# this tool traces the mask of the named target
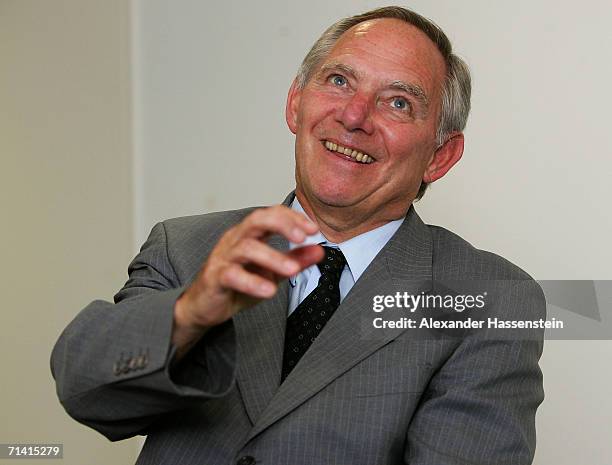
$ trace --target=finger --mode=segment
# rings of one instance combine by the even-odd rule
[[[243,237],[252,237],[261,238],[271,234],[280,234],[292,242],[297,243],[303,242],[307,235],[315,234],[318,230],[318,226],[312,222],[304,215],[285,206],[276,206],[257,210],[247,217],[241,225]]]
[[[309,235],[316,233],[319,229],[317,224],[310,219],[305,213],[293,210],[293,209],[284,205],[276,205],[267,209],[266,209],[270,214],[274,215],[278,213],[282,215],[286,214],[291,216],[303,228],[305,232]]]
[[[277,275],[287,277],[291,276],[297,273],[301,270],[300,263],[291,256],[283,253],[256,239],[249,238],[244,239],[231,251],[230,260],[243,264],[255,265],[263,270],[269,271]]]
[[[323,247],[319,245],[314,244],[302,247],[296,248],[290,251],[287,255],[297,262],[299,266],[300,271],[310,266],[318,263],[322,261],[324,257],[325,253]]]
[[[290,209],[297,217],[297,221],[301,222],[304,229],[307,235],[312,235],[319,231],[318,225],[314,222],[305,214],[300,212],[294,211]]]
[[[221,274],[219,278],[219,282],[223,287],[249,296],[263,299],[272,297],[276,291],[276,284],[257,274],[249,272],[239,265],[234,264],[227,267]]]

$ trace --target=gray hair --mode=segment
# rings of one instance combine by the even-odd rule
[[[447,71],[442,93],[442,99],[440,115],[437,127],[436,140],[438,147],[444,144],[451,133],[456,131],[461,132],[465,127],[470,109],[471,82],[469,69],[465,62],[452,52],[452,46],[447,36],[436,24],[424,17],[410,10],[395,6],[389,6],[372,10],[365,13],[341,19],[329,27],[314,44],[302,62],[296,77],[297,88],[303,88],[312,76],[318,65],[329,53],[342,34],[355,25],[372,19],[393,18],[401,20],[417,28],[427,35],[435,44],[445,60]],[[422,182],[415,200],[420,199],[424,194],[429,184]]]

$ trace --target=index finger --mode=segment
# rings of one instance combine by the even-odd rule
[[[306,236],[316,233],[319,229],[317,225],[310,220],[307,216],[282,205],[278,205],[273,207],[258,209],[247,217],[240,226],[244,237],[262,238],[271,234],[278,234],[283,236],[290,241],[296,243],[301,243],[305,240]]]

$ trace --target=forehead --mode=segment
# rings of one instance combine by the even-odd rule
[[[392,18],[381,18],[363,22],[354,26],[341,35],[328,54],[322,61],[321,66],[331,62],[344,63],[385,80],[403,80],[414,81],[426,89],[428,94],[439,93],[446,71],[446,67],[443,57],[431,39],[423,32],[417,28],[401,20]]]

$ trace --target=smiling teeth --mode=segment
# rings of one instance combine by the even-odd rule
[[[371,163],[375,160],[368,155],[353,149],[343,147],[329,141],[325,141],[324,144],[327,149],[333,151],[346,155],[350,157],[357,162],[367,164]]]

